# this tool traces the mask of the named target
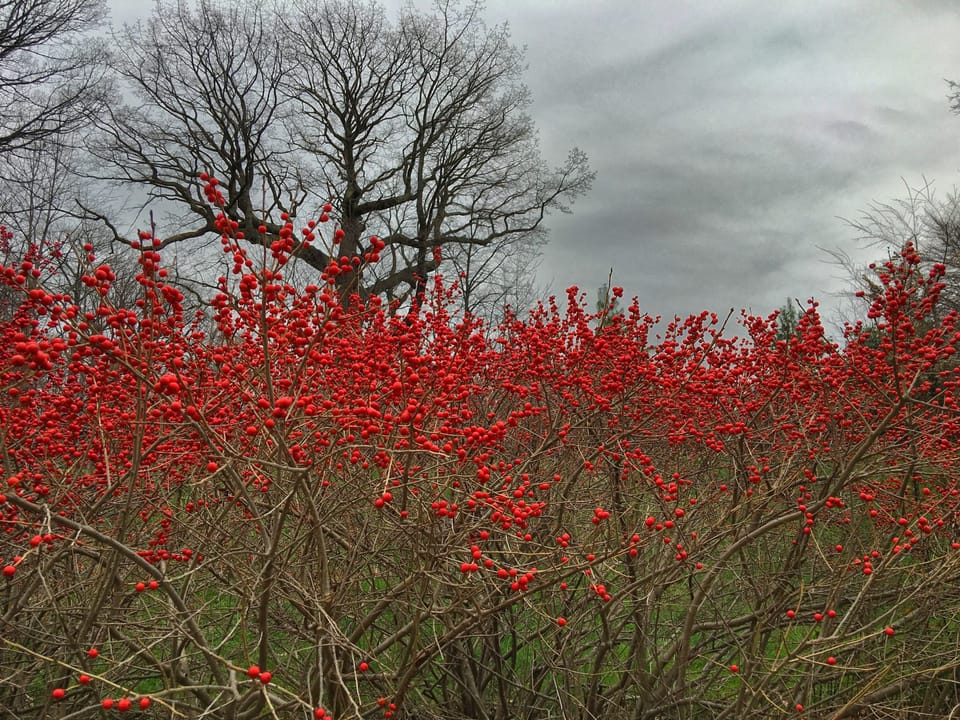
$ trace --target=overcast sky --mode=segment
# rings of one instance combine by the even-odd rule
[[[905,197],[904,181],[916,187],[926,176],[944,196],[960,179],[960,118],[950,112],[945,79],[960,79],[960,2],[943,0],[487,0],[487,24],[508,22],[517,45],[527,46],[528,76],[545,159],[559,165],[572,145],[586,150],[598,175],[591,194],[578,202],[573,215],[550,217],[550,243],[537,279],[559,297],[573,283],[593,294],[613,267],[615,283],[639,298],[644,311],[670,317],[707,309],[722,313],[733,306],[767,314],[790,297],[818,297],[826,310],[836,308],[846,281],[823,247],[855,253],[855,235],[840,218],[855,219],[873,202]],[[129,0],[112,0],[114,21],[128,21],[147,14],[150,5]]]

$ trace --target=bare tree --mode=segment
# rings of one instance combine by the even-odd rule
[[[82,36],[84,32],[97,26],[104,17],[104,0],[0,0],[0,101],[4,109],[0,119],[0,152],[22,149],[40,141],[74,130],[87,124],[92,116],[104,107],[107,95],[104,73],[102,45]]]
[[[519,237],[535,242],[546,212],[567,209],[574,198],[589,188],[593,178],[584,153],[574,150],[562,167],[550,171],[540,157],[535,127],[527,113],[531,97],[522,82],[523,54],[512,44],[506,27],[486,27],[480,17],[481,3],[438,2],[429,14],[406,5],[396,26],[389,25],[375,4],[358,8],[347,3],[303,0],[286,26],[289,33],[313,18],[318,32],[303,40],[288,92],[300,108],[294,137],[302,148],[315,154],[332,197],[338,198],[344,236],[339,249],[345,257],[361,257],[363,233],[379,235],[386,243],[389,262],[370,272],[365,284],[355,286],[363,292],[397,294],[404,287],[421,297],[427,275],[438,266],[441,247],[474,246],[509,252]]]
[[[14,235],[17,245],[36,245],[44,254],[48,249],[45,245],[63,234],[75,225],[76,220],[70,211],[71,198],[76,196],[78,189],[73,170],[76,153],[64,137],[39,139],[27,147],[11,150],[0,155],[0,220]]]
[[[125,27],[114,38],[118,49],[112,66],[140,105],[119,105],[104,115],[89,146],[105,170],[93,171],[98,177],[144,188],[150,206],[158,201],[171,212],[159,226],[163,245],[202,238],[216,232],[214,213],[197,178],[205,171],[216,175],[226,203],[223,211],[237,222],[248,240],[264,244],[281,229],[279,223],[266,221],[273,212],[294,211],[301,197],[298,175],[284,156],[284,150],[271,135],[280,105],[278,86],[285,67],[280,39],[274,31],[274,18],[257,4],[220,3],[202,0],[193,7],[184,0],[158,4],[148,22]],[[326,256],[318,257],[304,250],[306,260],[317,267],[326,266]],[[109,222],[107,213],[88,209],[90,215]],[[265,221],[269,229],[262,235],[258,229]]]
[[[485,319],[491,327],[499,324],[505,317],[506,311],[523,312],[532,307],[536,299],[544,294],[537,285],[535,275],[547,242],[546,232],[541,229],[536,232],[517,236],[511,240],[489,245],[471,244],[454,245],[444,250],[443,260],[454,269],[460,292],[459,296],[460,306],[464,313]]]
[[[49,289],[67,294],[86,309],[95,309],[103,299],[84,284],[82,278],[91,268],[86,256],[93,251],[97,264],[109,264],[116,275],[113,298],[118,302],[133,302],[141,290],[135,281],[136,263],[128,248],[114,246],[103,225],[81,218],[79,204],[95,205],[100,201],[99,188],[89,186],[76,171],[83,158],[75,138],[68,133],[54,137],[40,138],[28,146],[0,153],[0,222],[11,234],[0,255],[4,265],[29,259],[42,274],[39,280]]]
[[[387,21],[382,8],[373,3],[362,5],[336,0],[302,0],[281,20],[288,42],[298,43],[297,63],[285,79],[284,90],[295,109],[287,126],[294,145],[317,160],[318,190],[336,202],[342,234],[337,252],[349,258],[362,256],[364,234],[375,232],[370,216],[394,211],[414,199],[406,156],[401,153],[405,141],[404,97],[416,91],[413,74],[414,57]],[[338,277],[342,290],[359,290],[357,272]],[[310,33],[301,33],[300,27],[312,27]]]
[[[574,150],[561,168],[549,169],[540,157],[534,124],[527,114],[529,94],[520,81],[523,54],[510,43],[506,28],[487,28],[479,18],[479,4],[440,3],[432,14],[404,8],[397,23],[390,23],[379,6],[328,0],[298,0],[290,9],[251,3],[220,6],[209,0],[191,6],[181,0],[159,4],[149,22],[120,32],[115,69],[137,95],[140,106],[119,107],[106,115],[90,148],[110,170],[100,176],[145,187],[150,202],[163,201],[179,213],[179,225],[163,224],[163,244],[197,240],[214,231],[214,216],[196,179],[203,170],[221,177],[227,215],[238,223],[247,240],[265,245],[277,237],[279,211],[295,216],[309,197],[317,207],[333,201],[340,232],[335,246],[295,245],[294,254],[317,272],[340,260],[349,270],[336,277],[342,298],[353,293],[420,297],[427,275],[439,266],[443,246],[471,246],[510,253],[520,240],[538,248],[543,219],[550,210],[566,211],[574,198],[588,188],[593,177],[583,153]],[[90,212],[109,221],[107,212]]]
[[[887,257],[901,252],[908,243],[915,249],[926,264],[942,263],[945,267],[944,287],[938,307],[938,313],[960,309],[960,193],[955,189],[944,197],[938,197],[931,182],[925,181],[919,188],[907,187],[905,197],[885,203],[873,203],[858,220],[847,222],[858,233],[858,238],[865,246],[878,249],[886,255],[869,267],[859,267],[846,255],[834,254],[854,280],[855,290],[871,301],[881,287],[876,272],[882,270]]]

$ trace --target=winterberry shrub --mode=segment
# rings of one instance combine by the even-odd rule
[[[865,325],[849,326],[841,343],[829,340],[812,301],[792,337],[778,341],[776,317],[741,316],[739,334],[710,312],[665,323],[632,306],[604,322],[573,287],[563,308],[553,299],[492,329],[449,312],[456,288],[437,277],[422,306],[402,309],[371,298],[340,304],[335,279],[380,259],[382,240],[359,263],[336,257],[315,284],[297,288],[283,275],[296,231],[288,217],[276,242],[258,257],[246,250],[236,225],[220,216],[226,270],[206,314],[188,317],[149,232],[138,241],[140,297],[131,303],[113,303],[114,272],[90,254],[82,281],[101,301],[87,310],[63,293],[50,292],[30,258],[0,269],[5,309],[0,348],[0,453],[4,474],[0,512],[0,705],[19,717],[91,716],[122,711],[160,717],[254,718],[849,717],[865,713],[944,712],[955,705],[957,582],[960,566],[958,537],[956,315],[934,316],[944,268],[925,268],[911,246],[882,269]],[[222,202],[215,179],[203,177],[212,205]],[[323,242],[316,223],[302,233],[308,242]]]

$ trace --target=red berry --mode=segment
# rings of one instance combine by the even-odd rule
[[[84,674],[80,674],[78,677],[78,682],[81,684],[89,684],[91,680],[91,676]]]
[[[140,709],[145,710],[150,706],[151,702],[150,697],[142,697],[139,701],[139,705]]]
[[[9,578],[13,576],[16,572],[16,568],[12,565],[8,565],[2,568],[3,575]]]
[[[103,708],[108,710],[113,708],[115,701],[110,698],[106,698],[102,700],[101,704]]]
[[[358,667],[361,672],[367,672],[369,669],[369,664],[365,661],[360,663]]]
[[[895,633],[894,627],[889,626],[884,629],[884,633],[888,636],[893,636]]]
[[[827,664],[832,666],[836,664],[836,658],[832,656],[831,656],[826,659]]]
[[[117,708],[119,712],[124,712],[130,709],[131,703],[130,699],[126,698],[121,698],[117,703]]]
[[[217,471],[219,465],[215,462],[211,461],[209,463],[208,461],[206,468],[209,473],[213,473]]]
[[[272,673],[268,671],[264,671],[259,674],[259,681],[265,685],[269,683],[272,679]]]
[[[260,668],[256,665],[252,665],[248,668],[247,675],[251,678],[258,678],[261,672]]]
[[[87,653],[90,658],[94,658],[98,657],[99,653],[98,649],[94,647],[91,647],[88,651],[88,653]]]
[[[64,698],[66,693],[63,688],[55,688],[52,692],[52,696],[54,700],[60,700]]]
[[[567,620],[563,617],[558,617],[556,621],[558,625],[558,626],[562,627],[566,625],[567,624]]]
[[[729,668],[731,672],[736,673],[739,671],[739,666],[735,664],[729,666],[731,667]]]
[[[149,589],[154,590],[158,589],[159,587],[159,582],[155,580],[151,580],[148,584]]]
[[[141,593],[139,592],[143,592],[146,588],[146,584],[142,582],[138,582],[135,587],[136,592]]]

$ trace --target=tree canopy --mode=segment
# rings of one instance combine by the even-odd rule
[[[135,99],[110,108],[101,118],[88,146],[98,159],[98,178],[141,186],[152,201],[166,203],[176,221],[160,225],[161,246],[215,236],[215,218],[196,179],[203,171],[217,177],[225,211],[249,242],[267,246],[276,241],[286,216],[330,217],[339,226],[333,247],[296,239],[292,255],[318,272],[334,263],[349,269],[336,277],[341,296],[421,297],[427,276],[447,257],[457,261],[467,286],[474,270],[490,269],[489,255],[519,252],[520,246],[538,247],[547,213],[568,211],[577,197],[589,189],[594,175],[583,152],[574,148],[558,167],[550,167],[541,157],[528,91],[522,81],[524,59],[505,26],[487,26],[480,17],[481,3],[437,3],[429,12],[407,5],[392,22],[380,6],[328,0],[300,0],[282,9],[272,4],[159,1],[149,19],[119,31],[111,67]],[[109,221],[109,212],[88,207],[90,215]],[[369,262],[372,249],[380,262]]]

